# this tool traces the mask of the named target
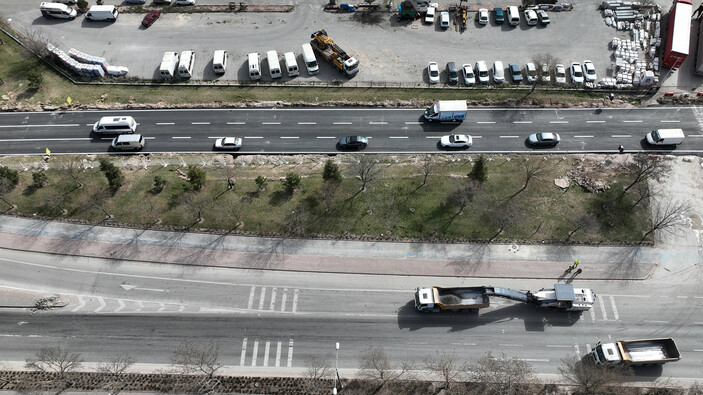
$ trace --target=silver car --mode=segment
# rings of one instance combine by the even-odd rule
[[[560,136],[556,133],[547,132],[545,133],[537,133],[529,135],[528,139],[529,145],[540,146],[553,146],[557,145],[560,141]]]

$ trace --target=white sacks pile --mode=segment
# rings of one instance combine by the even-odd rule
[[[68,54],[50,44],[47,44],[47,48],[52,54],[56,58],[68,68],[79,75],[88,78],[103,77],[107,74],[119,76],[127,74],[128,70],[126,67],[118,66],[110,66],[105,58],[86,54],[79,51],[73,48],[69,49]]]

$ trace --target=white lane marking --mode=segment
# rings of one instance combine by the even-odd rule
[[[157,138],[155,137],[148,137],[144,136],[143,138],[146,140],[154,140]]]
[[[661,123],[678,123],[681,121],[679,120],[660,120]]]
[[[693,349],[694,352],[703,352],[703,349]]]
[[[258,344],[259,344],[258,340],[254,340],[254,345],[252,353],[252,359],[251,366],[256,366],[256,362],[258,351]]]
[[[287,367],[292,367],[293,351],[293,347],[294,343],[293,339],[290,339],[289,341],[288,354],[287,363]]]
[[[4,139],[0,140],[0,142],[17,142],[38,141],[75,141],[92,140],[89,138],[38,138],[36,139]]]
[[[80,296],[78,296],[79,301],[79,305],[75,307],[75,308],[70,311],[75,312],[79,310],[85,306],[86,304],[84,299]]]
[[[247,340],[247,338],[244,338],[242,344],[242,349],[240,359],[240,366],[244,366],[246,354]]]
[[[284,139],[299,139],[299,137],[297,136],[282,136],[279,138]]]
[[[191,137],[189,136],[172,136],[172,139],[191,139]]]
[[[208,125],[211,123],[209,122],[191,122],[192,125]]]
[[[519,344],[512,344],[504,343],[500,343],[497,345],[504,347],[523,347],[523,345]]]
[[[389,136],[390,139],[407,139],[410,137],[404,136]]]
[[[280,122],[262,122],[262,125],[279,125],[282,123]]]
[[[658,320],[644,320],[643,322],[647,323],[662,324],[668,324],[669,322],[670,321]]]
[[[261,136],[246,136],[243,138],[248,139],[263,139],[263,137]]]
[[[426,139],[439,139],[443,136],[426,136]]]
[[[297,309],[298,298],[299,294],[299,289],[295,289],[294,292],[293,302],[292,307],[292,312],[295,313],[296,313]]]
[[[550,124],[567,124],[570,122],[568,121],[550,121]]]
[[[227,125],[244,125],[247,123],[245,122],[227,122]]]
[[[493,121],[478,121],[475,123],[480,124],[494,124],[497,122]]]
[[[424,123],[417,121],[413,121],[415,122],[405,122],[405,124],[419,125]]]
[[[353,123],[351,122],[335,122],[332,124],[337,125],[350,125]]]
[[[578,344],[575,344],[575,351],[577,356],[581,356],[580,348]]]
[[[607,121],[601,120],[587,120],[586,123],[604,123]]]
[[[456,345],[471,346],[475,346],[478,344],[474,343],[451,343],[451,345]]]
[[[262,287],[261,289],[259,305],[258,310],[263,310],[263,309],[265,298],[266,287]]]
[[[619,320],[619,316],[615,303],[614,297],[612,296],[610,296],[611,305],[613,310],[613,313],[615,320]]]
[[[547,359],[543,359],[527,358],[517,358],[520,360],[527,362],[548,362],[551,360]]]
[[[628,138],[632,136],[628,134],[629,135],[611,135],[611,138]]]
[[[380,121],[371,121],[370,120],[369,125],[386,125],[387,123],[388,122]]]
[[[126,305],[123,300],[119,299],[118,300],[119,307],[113,311],[116,313],[119,312],[125,308],[126,306]]]
[[[577,138],[592,138],[595,136],[591,135],[578,135],[573,137]]]
[[[101,311],[106,307],[106,303],[104,299],[101,297],[99,297],[97,298],[100,304],[100,306],[93,312],[97,313]]]
[[[288,290],[289,289],[285,288],[284,289],[281,302],[281,307],[280,311],[285,311],[286,304],[287,298],[287,294]]]
[[[587,353],[588,352],[592,351],[592,348],[590,343],[587,343],[586,345],[587,349]]]
[[[166,309],[166,305],[163,303],[159,303],[160,307],[158,310],[158,312],[160,312]]]
[[[268,340],[265,344],[264,358],[263,365],[264,367],[268,367],[269,356],[270,348],[270,343]]]
[[[699,134],[697,135],[687,135],[687,137],[703,137],[703,134]]]
[[[513,121],[514,124],[530,124],[533,122],[531,121]]]
[[[519,136],[499,136],[499,138],[519,138]]]
[[[592,308],[590,309],[589,310],[593,323],[594,322],[596,321],[596,315],[594,310],[596,310]]]
[[[275,367],[280,367],[280,360],[281,354],[282,342],[280,341],[277,342],[276,358],[275,363]]]
[[[687,296],[679,295],[678,294],[677,299],[686,299],[689,297]]]
[[[273,311],[275,307],[275,303],[277,294],[277,288],[274,287],[272,290],[271,300],[270,302],[270,306],[269,310],[272,311]]]
[[[546,345],[546,347],[551,348],[569,348],[572,346],[566,345]]]
[[[332,136],[318,136],[315,138],[320,139],[336,139],[336,137]]]
[[[159,126],[168,125],[175,125],[175,123],[173,122],[158,122],[155,124]]]
[[[79,124],[52,124],[50,125],[4,125],[0,126],[0,128],[6,128],[23,127],[21,128],[28,127],[75,127],[82,126]],[[86,124],[86,126],[91,126],[94,124]]]
[[[251,286],[251,287],[247,309],[252,309],[254,298],[254,297],[256,286]]]
[[[641,123],[644,121],[640,120],[624,120],[621,122],[626,123]]]
[[[315,125],[318,123],[316,122],[298,122],[298,125]]]
[[[608,320],[604,304],[601,299],[599,304],[603,315],[603,320]]]

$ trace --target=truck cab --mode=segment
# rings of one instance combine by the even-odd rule
[[[603,364],[604,365],[614,365],[619,364],[623,361],[615,343],[606,343],[604,344],[599,342],[593,349],[591,355],[593,362],[597,365]]]
[[[435,310],[435,308],[433,296],[433,292],[432,288],[417,288],[415,296],[415,306],[418,311],[426,312],[430,312]]]

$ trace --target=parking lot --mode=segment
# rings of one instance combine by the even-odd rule
[[[148,30],[139,26],[144,14],[121,13],[116,22],[88,22],[81,15],[73,21],[48,19],[41,16],[38,5],[29,5],[23,0],[7,0],[2,16],[19,30],[29,27],[43,33],[52,43],[65,51],[75,48],[88,54],[105,57],[110,64],[129,67],[129,76],[158,80],[158,68],[164,51],[194,50],[196,54],[194,80],[248,80],[246,56],[250,51],[262,54],[263,82],[269,81],[264,52],[274,49],[281,58],[284,52],[295,51],[302,71],[297,80],[308,81],[344,79],[332,66],[318,58],[321,64],[321,73],[311,77],[305,72],[300,55],[302,43],[309,42],[310,34],[324,28],[338,45],[360,61],[360,73],[351,81],[400,83],[427,85],[429,81],[426,70],[428,61],[436,61],[440,66],[442,86],[447,80],[444,67],[451,60],[459,66],[484,59],[489,66],[496,60],[502,61],[505,67],[511,62],[518,62],[522,67],[540,54],[549,54],[568,67],[569,63],[589,59],[594,62],[599,78],[612,75],[610,41],[613,37],[628,38],[628,34],[605,25],[596,1],[576,3],[572,11],[550,12],[551,23],[547,26],[528,26],[523,17],[519,26],[497,25],[492,18],[486,26],[475,21],[475,13],[469,13],[467,29],[462,32],[454,24],[454,14],[449,29],[441,28],[438,21],[431,25],[416,21],[396,21],[395,13],[379,12],[372,21],[361,21],[359,13],[339,14],[324,12],[322,4],[303,1],[293,1],[295,8],[291,13],[254,13],[164,14]],[[216,76],[212,71],[212,53],[220,48],[228,50],[231,62],[224,76]],[[222,3],[222,0],[199,1],[197,5]],[[108,0],[105,4],[121,4]],[[518,3],[499,4],[504,7]],[[291,80],[284,74],[282,81]],[[490,10],[493,5],[481,5]],[[661,6],[668,11],[667,3]],[[270,4],[282,4],[271,0]]]

